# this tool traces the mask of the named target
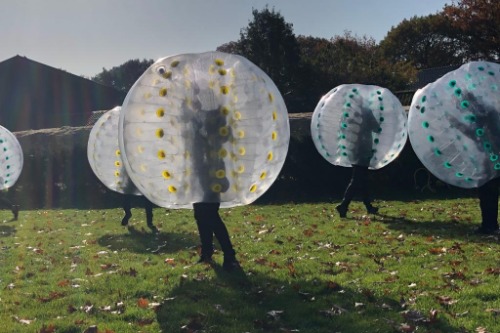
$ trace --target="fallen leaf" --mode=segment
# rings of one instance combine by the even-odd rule
[[[137,302],[137,305],[141,308],[147,308],[149,304],[149,301],[147,299],[143,298],[139,298]]]

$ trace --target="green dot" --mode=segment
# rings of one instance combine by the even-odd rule
[[[321,140],[322,138],[321,134],[320,136],[319,134],[317,137],[318,140]]]
[[[456,85],[456,81],[455,80],[451,80],[448,85],[451,87],[455,87]]]
[[[331,156],[329,152],[326,152],[325,155],[326,157],[330,157]]]
[[[379,95],[381,95],[381,91],[379,90],[378,90],[375,92]]]
[[[435,148],[434,150],[434,154],[437,156],[441,156],[442,154],[443,153],[439,150],[441,149]]]
[[[384,111],[384,106],[380,106],[379,109],[380,111]]]
[[[10,177],[10,173],[9,173],[5,175],[7,176],[5,177]]]
[[[374,141],[375,144],[378,144],[379,143],[379,139],[377,138],[375,138]]]
[[[429,142],[434,142],[434,137],[430,135],[427,137],[427,138]]]
[[[346,137],[343,133],[340,137],[342,139],[346,139]]]
[[[7,155],[6,160],[9,160],[9,157]]]
[[[491,154],[490,157],[490,161],[491,161],[493,162],[498,160],[498,155],[494,154]]]
[[[476,116],[472,114],[464,116],[464,119],[469,122],[475,122],[476,120]]]
[[[423,103],[426,102],[426,96],[424,95],[421,99],[422,104]]]
[[[495,171],[496,170],[500,170],[500,163],[496,163],[494,166]]]
[[[479,66],[478,69],[480,71],[484,71],[484,67],[483,66]]]
[[[494,72],[490,71],[488,71],[488,73],[490,76],[494,76],[495,75]]]
[[[487,141],[483,143],[483,148],[484,146],[485,150],[490,151],[492,147],[491,145],[492,144]]]
[[[6,146],[5,148],[4,146],[3,151],[6,152],[7,150]]]
[[[422,123],[422,127],[425,128],[429,128],[429,122],[425,121],[423,122]]]
[[[341,145],[341,149],[345,150],[346,148],[346,146],[345,145]]]
[[[8,164],[6,168],[9,169],[10,169],[11,166],[9,165]]]
[[[372,151],[372,154],[375,154],[377,151],[377,149],[372,149],[371,153]]]
[[[457,172],[456,171],[455,176],[460,178],[463,177],[463,173]]]
[[[357,88],[353,88],[352,91],[356,93],[357,92]]]
[[[326,150],[326,147],[323,145],[321,145],[321,148],[324,150]]]
[[[349,118],[349,113],[348,112],[344,112],[343,116],[347,118],[348,116]]]
[[[345,129],[346,128],[348,127],[347,123],[342,122],[341,125],[341,127]]]
[[[350,98],[354,98],[354,94],[350,94],[349,97]]]
[[[480,137],[484,135],[484,130],[482,128],[478,128],[477,130],[476,128],[476,136]]]
[[[477,87],[478,86],[474,83],[471,83],[468,87],[469,90],[475,90]]]
[[[457,97],[461,95],[462,91],[460,88],[456,88],[454,92],[454,93]]]
[[[345,106],[347,107],[351,107],[351,103],[346,103]]]
[[[378,99],[380,101],[384,100],[383,99],[383,97],[379,96]]]
[[[420,110],[421,113],[423,114],[425,112],[425,108],[423,105]]]
[[[468,177],[464,179],[466,180],[464,181],[471,182],[474,180],[472,178]]]
[[[377,131],[377,133],[381,133],[382,132],[382,128],[380,126]]]
[[[450,162],[445,162],[444,165],[445,168],[451,168],[452,166]]]
[[[464,99],[461,103],[461,107],[464,108],[464,109],[469,107],[470,105],[469,101],[465,100]]]
[[[347,153],[346,152],[342,152],[343,157],[344,156],[347,156]]]
[[[384,117],[380,117],[379,120],[381,122],[383,122],[385,120]]]

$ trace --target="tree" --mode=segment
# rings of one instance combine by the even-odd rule
[[[382,53],[389,61],[400,62],[411,62],[418,69],[451,65],[458,65],[463,63],[464,59],[464,46],[458,37],[457,30],[453,28],[451,20],[441,14],[435,14],[422,17],[415,16],[409,20],[404,20],[397,26],[392,28],[381,42],[380,46]]]
[[[151,66],[154,61],[145,59],[141,61],[138,59],[134,59],[126,62],[119,66],[116,66],[108,70],[103,67],[103,71],[92,78],[96,82],[113,87],[119,91],[128,92],[132,86],[143,73]]]
[[[251,61],[263,70],[271,78],[278,88],[283,96],[287,105],[289,112],[300,111],[299,88],[298,76],[300,76],[300,60],[299,47],[294,33],[292,24],[286,22],[281,14],[273,9],[271,10],[266,6],[262,11],[252,10],[253,19],[246,28],[241,29],[240,34],[240,39],[236,42],[231,42],[220,46],[216,50],[242,55]]]
[[[460,32],[459,37],[465,46],[465,56],[466,60],[483,60],[496,61],[500,60],[500,2],[497,0],[459,0],[457,4],[448,5],[444,7],[444,15],[451,21],[451,25]]]

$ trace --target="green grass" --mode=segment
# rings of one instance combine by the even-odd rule
[[[0,210],[0,249],[0,332],[82,332],[96,324],[100,333],[123,332],[344,332],[483,332],[500,332],[500,245],[497,238],[472,235],[471,231],[479,225],[480,216],[477,199],[464,198],[454,200],[404,201],[377,201],[381,216],[365,216],[361,204],[353,202],[347,219],[340,219],[334,210],[335,203],[256,205],[220,210],[229,230],[244,272],[225,273],[221,268],[222,256],[220,252],[215,254],[216,267],[194,264],[198,257],[198,237],[192,211],[155,209],[155,222],[161,233],[154,235],[147,229],[143,209],[134,209],[130,230],[119,225],[123,212],[119,209],[85,211],[81,210],[22,211],[18,222],[10,222],[11,212]]]

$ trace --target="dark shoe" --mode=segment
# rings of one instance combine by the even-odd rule
[[[229,272],[241,268],[239,263],[236,259],[235,257],[225,257],[224,259],[223,266],[222,266],[224,270]]]
[[[121,222],[122,227],[123,226],[127,226],[130,218],[133,215],[129,214],[126,214],[123,218]]]
[[[339,214],[341,218],[345,218],[346,217],[347,209],[347,208],[341,205],[339,205],[335,207]]]
[[[19,209],[19,205],[13,205],[12,207],[13,219],[11,220],[16,221],[18,220]]]
[[[213,264],[214,262],[212,258],[212,256],[208,256],[202,255],[197,262],[199,264],[204,263],[209,264]]]
[[[371,214],[377,214],[379,209],[377,208],[379,207],[370,206],[366,208],[368,213]]]
[[[500,229],[497,227],[496,229],[495,227],[489,228],[482,226],[481,226],[474,230],[475,235],[476,234],[483,235],[499,235],[500,233]]]

